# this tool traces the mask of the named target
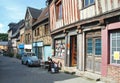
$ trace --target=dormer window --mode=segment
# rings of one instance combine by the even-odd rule
[[[84,0],[84,7],[87,7],[93,4],[94,4],[95,0]]]
[[[61,0],[58,0],[56,3],[56,18],[58,19],[62,19],[62,4]]]

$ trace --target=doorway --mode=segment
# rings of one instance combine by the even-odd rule
[[[86,52],[85,59],[86,57],[85,64],[85,70],[88,71],[95,73],[100,73],[101,71],[101,35],[100,37],[101,34],[98,30],[97,32],[93,32],[89,33],[86,34]]]
[[[72,66],[72,67],[77,65],[77,36],[75,35],[73,36],[71,36],[70,39],[70,66]]]

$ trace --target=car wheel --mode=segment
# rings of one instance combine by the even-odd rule
[[[30,66],[30,65],[27,60],[26,64],[29,68]]]
[[[28,65],[28,61],[26,61],[25,65]]]
[[[23,60],[22,62],[21,60],[21,64],[24,64]]]

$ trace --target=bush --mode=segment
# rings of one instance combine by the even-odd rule
[[[21,59],[21,55],[19,54],[17,54],[16,57],[17,59]]]
[[[4,55],[2,56],[9,56],[9,54],[10,53],[6,52],[1,53]]]
[[[14,57],[14,53],[9,53],[8,56],[10,57]]]

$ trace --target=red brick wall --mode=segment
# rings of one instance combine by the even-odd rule
[[[120,66],[116,66],[110,65],[108,67],[107,77],[112,78],[110,79],[117,81],[115,82],[120,83]]]

